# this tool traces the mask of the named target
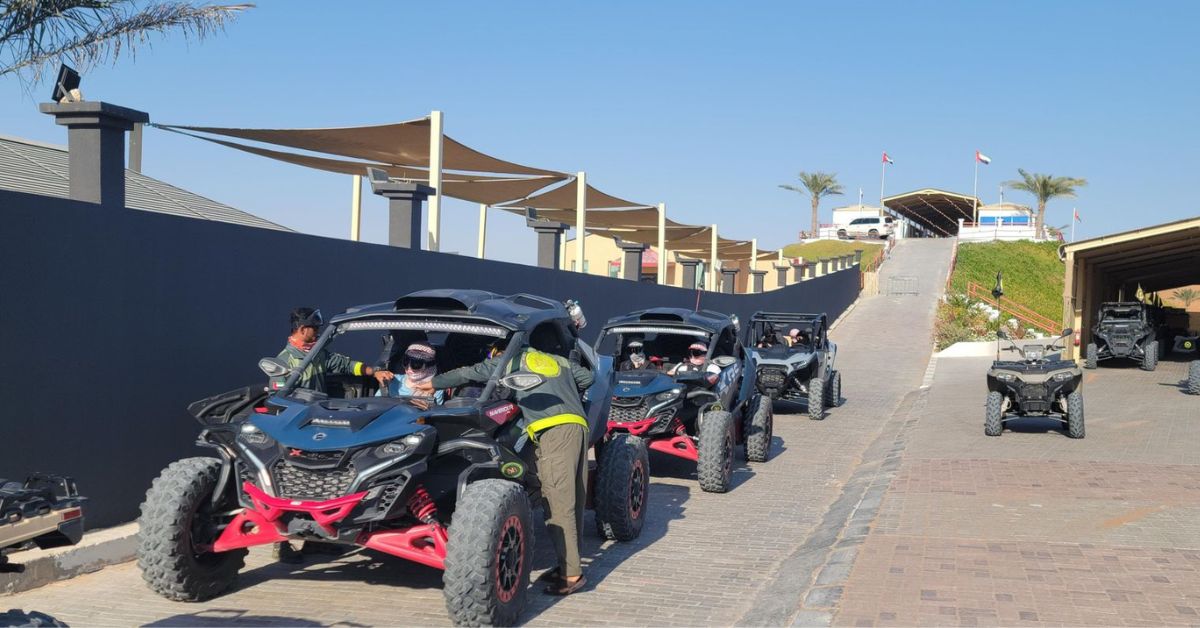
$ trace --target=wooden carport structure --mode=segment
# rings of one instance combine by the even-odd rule
[[[1145,294],[1200,283],[1200,217],[1197,217],[1062,245],[1059,256],[1065,263],[1065,276],[1063,318],[1064,326],[1076,329],[1079,346],[1085,346],[1090,340],[1095,315],[1100,304],[1106,301],[1133,300],[1139,287]],[[1074,358],[1078,350],[1068,345],[1067,354]]]
[[[971,223],[974,219],[974,209],[979,203],[977,198],[943,190],[928,188],[892,196],[883,199],[884,206],[897,215],[927,230],[932,234],[938,236],[957,236],[960,219]]]

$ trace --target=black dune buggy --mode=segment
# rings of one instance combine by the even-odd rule
[[[696,462],[698,482],[704,491],[721,493],[729,490],[736,445],[744,443],[747,461],[764,462],[769,458],[773,428],[771,400],[755,390],[755,374],[744,346],[739,342],[737,317],[705,310],[697,311],[674,308],[653,308],[609,319],[595,345],[604,371],[612,373],[611,405],[607,418],[608,429],[615,437],[628,436],[647,440],[651,449]],[[690,344],[700,342],[708,346],[706,358],[716,372],[689,372],[671,375],[672,367],[687,359]],[[630,342],[641,342],[647,361],[641,369],[621,370],[613,366],[627,363]]]
[[[41,474],[32,474],[23,483],[0,478],[0,573],[23,571],[23,566],[8,562],[8,553],[33,547],[44,549],[73,545],[79,542],[84,530],[83,508],[86,498],[80,496],[72,478]]]
[[[1165,355],[1167,347],[1160,341],[1165,329],[1159,321],[1155,310],[1152,306],[1138,302],[1107,302],[1101,304],[1093,331],[1094,340],[1087,345],[1085,351],[1085,367],[1091,369],[1097,368],[1098,362],[1113,358],[1124,358],[1138,361],[1143,370],[1154,371],[1160,359]]]
[[[486,385],[455,388],[440,405],[426,398],[377,396],[373,379],[348,377],[327,383],[327,394],[295,387],[301,371],[325,348],[355,356],[384,347],[379,365],[394,368],[410,342],[426,342],[436,347],[439,372],[480,362],[498,342],[508,363],[528,346],[597,367],[593,350],[577,339],[571,315],[561,303],[530,295],[503,296],[475,290],[435,290],[412,293],[393,302],[354,308],[332,319],[303,363],[292,373],[278,360],[266,357],[259,364],[270,377],[289,375],[286,385],[271,393],[256,385],[192,404],[188,409],[204,426],[199,443],[217,450],[217,458],[189,458],[171,464],[154,482],[142,507],[139,564],[151,589],[177,601],[204,601],[232,588],[248,547],[296,539],[365,547],[444,570],[444,597],[452,621],[467,625],[513,624],[524,607],[533,553],[531,501],[541,499],[533,447],[518,423],[520,408],[509,399],[511,390],[526,390],[542,383],[542,375],[498,368]],[[593,495],[598,520],[621,541],[639,536],[647,505],[648,454],[639,439],[605,438],[608,388],[601,383],[585,393],[592,444],[598,447]]]
[[[1062,360],[1060,354],[1051,352],[1061,348],[1057,343],[1070,336],[1074,331],[1066,328],[1061,336],[1048,345],[1030,344],[1019,346],[1009,340],[1013,350],[1018,351],[1022,359],[1018,361],[996,360],[987,374],[988,393],[985,406],[985,435],[1000,436],[1005,422],[1011,418],[1027,416],[1046,416],[1058,419],[1066,426],[1068,437],[1080,439],[1085,437],[1084,408],[1082,392],[1082,372],[1074,361]],[[1002,329],[998,334],[998,341],[1009,339]]]
[[[841,374],[835,367],[837,348],[828,338],[828,323],[826,314],[760,312],[754,314],[747,329],[746,343],[752,354],[756,368],[758,390],[773,400],[806,401],[810,419],[823,420],[825,408],[841,406],[842,400]],[[797,331],[795,338],[791,336],[792,329]]]

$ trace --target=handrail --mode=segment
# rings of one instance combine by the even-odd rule
[[[1005,311],[1025,323],[1048,333],[1053,334],[1059,332],[1058,323],[1051,319],[1025,306],[1006,299],[1002,305],[999,299],[992,299],[991,293],[975,282],[968,282],[967,289],[967,296],[985,302],[998,310]]]

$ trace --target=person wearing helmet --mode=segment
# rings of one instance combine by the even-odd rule
[[[628,354],[627,358],[620,363],[619,370],[624,371],[639,370],[648,368],[648,362],[644,352],[644,346],[641,341],[635,340],[627,344]]]
[[[341,354],[333,353],[323,350],[308,366],[301,374],[296,387],[310,389],[320,392],[326,391],[325,375],[339,375],[372,376],[382,385],[392,378],[392,373],[385,370],[379,370]],[[276,357],[291,369],[297,369],[316,344],[323,321],[320,310],[308,307],[301,307],[293,310],[290,315],[291,331],[284,348]],[[289,376],[279,376],[270,378],[269,388],[274,390],[282,389]]]
[[[708,347],[706,343],[698,341],[689,345],[687,358],[670,369],[668,374],[674,376],[686,372],[701,372],[706,373],[706,381],[709,386],[715,384],[720,375],[721,369],[707,359]]]
[[[541,579],[550,581],[545,590],[550,595],[569,595],[582,589],[586,584],[581,565],[579,539],[586,499],[588,438],[589,430],[581,394],[593,385],[593,373],[574,359],[563,358],[563,341],[553,324],[545,323],[535,328],[530,335],[530,346],[519,351],[506,363],[503,351],[476,364],[441,373],[416,386],[415,390],[432,390],[485,382],[499,369],[505,375],[518,371],[528,371],[542,376],[543,382],[530,389],[514,392],[514,402],[521,408],[521,426],[525,433],[517,449],[529,441],[537,447],[537,468],[547,512],[547,528],[558,558],[558,566],[544,574]]]
[[[437,372],[436,355],[435,349],[427,343],[417,342],[409,345],[405,351],[403,358],[404,373],[395,376],[386,383],[387,396],[398,397],[407,397],[422,396],[417,392],[416,387],[420,387],[424,382],[435,376]],[[440,404],[444,402],[444,390],[434,390],[432,396],[435,403]],[[385,390],[381,387],[375,396],[383,396]]]

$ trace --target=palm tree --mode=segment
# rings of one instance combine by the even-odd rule
[[[1185,309],[1189,308],[1192,302],[1200,300],[1200,291],[1190,287],[1176,290],[1173,293],[1174,298],[1183,301]]]
[[[832,195],[843,195],[843,187],[837,182],[835,173],[814,172],[810,173],[802,171],[797,175],[802,187],[790,185],[780,185],[779,187],[802,194],[806,193],[810,195],[812,212],[811,219],[811,232],[814,237],[819,233],[819,225],[818,208],[821,197]]]
[[[1022,180],[1010,180],[1003,184],[1011,189],[1025,191],[1036,197],[1037,201],[1037,213],[1035,219],[1035,233],[1040,234],[1045,223],[1045,210],[1047,201],[1056,197],[1073,197],[1077,194],[1075,188],[1087,185],[1087,181],[1081,178],[1067,177],[1058,177],[1035,173],[1029,173],[1022,169],[1017,169]]]
[[[21,73],[36,83],[48,65],[65,60],[83,71],[97,64],[115,60],[122,51],[133,53],[138,45],[148,45],[150,33],[178,29],[186,35],[201,39],[219,30],[252,4],[224,5],[198,4],[190,2],[166,1],[138,2],[134,0],[0,0],[0,76]]]

